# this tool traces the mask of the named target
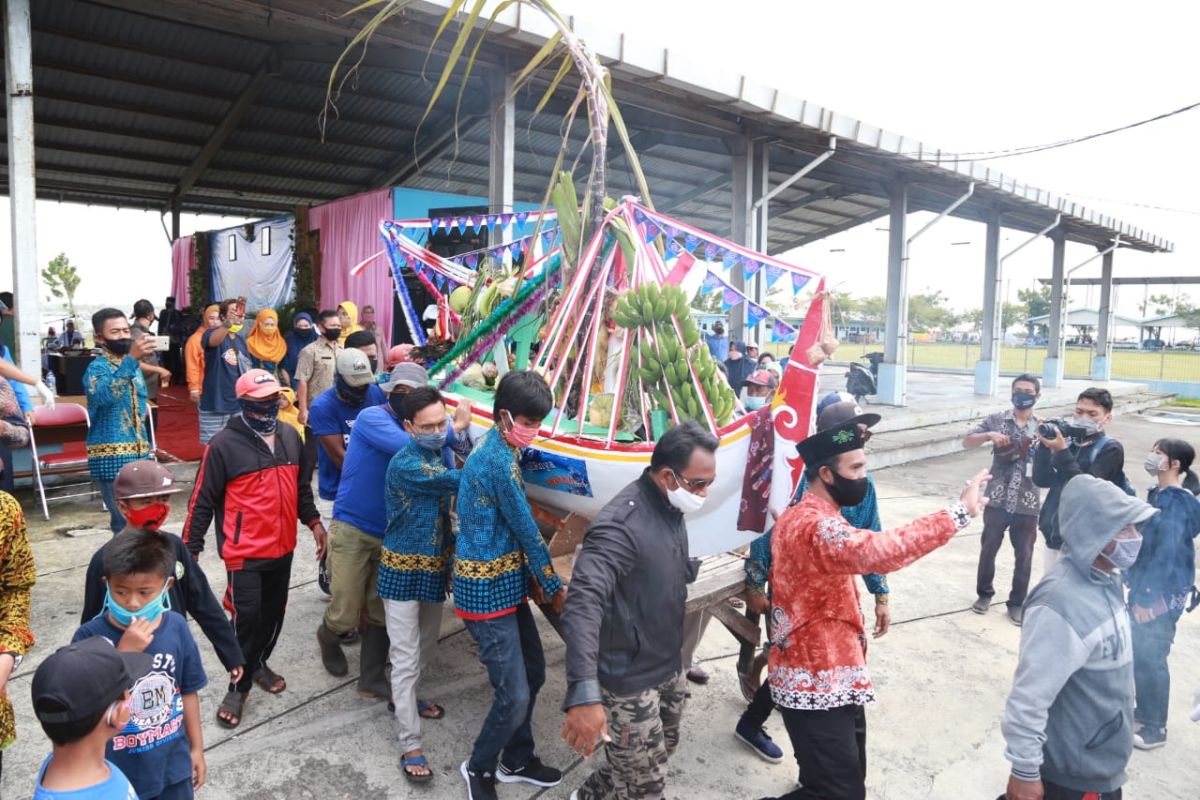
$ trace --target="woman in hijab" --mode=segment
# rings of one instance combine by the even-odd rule
[[[287,352],[280,366],[282,374],[281,381],[284,385],[290,385],[294,388],[294,377],[298,363],[299,354],[302,349],[313,342],[319,337],[315,329],[312,315],[306,312],[301,312],[294,315],[292,321],[292,332],[285,337]]]
[[[342,327],[339,342],[345,348],[346,338],[351,334],[364,329],[358,323],[358,310],[356,304],[350,301],[346,301],[338,305],[337,311]]]
[[[245,339],[254,367],[264,369],[271,373],[275,372],[287,355],[287,343],[279,331],[277,312],[271,309],[263,309],[258,312],[251,330]]]

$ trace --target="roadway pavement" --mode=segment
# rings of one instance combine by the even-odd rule
[[[210,779],[199,798],[241,800],[364,798],[460,798],[466,795],[458,771],[490,703],[490,689],[470,638],[449,614],[422,695],[447,706],[446,719],[425,724],[425,745],[437,778],[426,787],[410,787],[401,775],[393,725],[384,705],[359,698],[352,680],[331,678],[320,667],[314,633],[326,602],[316,588],[312,538],[301,535],[284,632],[272,664],[290,683],[281,696],[252,692],[241,728],[234,734],[216,727],[213,717],[225,684],[208,642],[197,636],[212,684],[200,694]],[[938,551],[891,578],[893,626],[888,636],[871,644],[869,661],[880,701],[868,710],[869,797],[885,800],[991,800],[1002,793],[1007,774],[999,725],[1016,660],[1020,631],[1009,623],[1000,604],[984,617],[971,613],[980,525],[978,521]],[[731,736],[743,706],[734,671],[736,644],[720,625],[713,624],[699,647],[698,657],[713,676],[708,686],[696,687],[684,718],[681,746],[670,763],[668,798],[752,798],[783,793],[793,788],[796,772],[781,720],[773,716],[767,727],[788,754],[780,766],[760,761]],[[29,511],[39,576],[33,611],[38,645],[9,685],[17,710],[20,738],[5,754],[0,798],[30,797],[36,769],[49,747],[29,709],[29,680],[39,660],[68,639],[79,622],[84,566],[106,533],[69,537],[66,530],[100,526],[105,518],[97,502],[90,507],[63,503],[54,507],[50,524]],[[1179,800],[1196,797],[1195,753],[1200,752],[1200,726],[1187,721],[1193,690],[1200,688],[1200,616],[1183,618],[1171,660],[1173,679],[1168,746],[1149,753],[1134,752],[1128,797]],[[956,495],[965,477],[989,462],[985,452],[956,454],[879,471],[876,476],[885,524],[897,524],[939,508]],[[560,741],[564,647],[547,624],[541,625],[549,673],[533,719],[542,759],[567,771],[563,785],[547,791],[502,784],[500,798],[566,798],[591,768]],[[1194,437],[1193,426],[1155,422],[1148,417],[1128,416],[1117,419],[1110,432],[1125,443],[1131,478],[1142,489],[1147,482],[1139,464],[1154,440],[1163,436]],[[1004,549],[998,562],[997,586],[1001,602],[1011,573],[1011,551]],[[219,589],[221,572],[210,547],[202,562]],[[183,503],[179,503],[166,528],[178,531]],[[349,649],[352,669],[358,664],[356,648]],[[1040,543],[1033,576],[1041,573]]]

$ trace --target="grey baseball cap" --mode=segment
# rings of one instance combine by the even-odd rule
[[[386,393],[390,393],[398,386],[406,386],[410,388],[418,388],[428,385],[429,379],[427,370],[419,364],[407,362],[396,365],[392,370],[388,381],[382,384],[380,388]]]

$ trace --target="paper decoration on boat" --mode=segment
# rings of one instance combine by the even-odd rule
[[[766,281],[768,288],[773,287],[780,277],[782,277],[785,273],[784,269],[775,265],[767,264],[765,268]]]
[[[755,327],[765,319],[771,315],[768,310],[752,302],[747,302],[746,309],[747,326],[751,327]]]
[[[705,293],[720,289],[724,286],[723,281],[714,273],[710,271],[706,273],[700,291]]]

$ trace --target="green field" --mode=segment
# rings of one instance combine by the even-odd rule
[[[1115,350],[1113,354],[1112,377],[1118,379],[1200,382],[1200,352],[1186,351],[1158,351]],[[949,343],[916,343],[908,348],[909,366],[957,369],[972,371],[980,355],[980,346]],[[1046,348],[1007,347],[1001,349],[1001,372],[1041,374]],[[1089,348],[1067,348],[1064,372],[1067,377],[1089,377],[1093,351]],[[882,344],[842,343],[833,357],[838,361],[861,360],[864,353],[883,350]],[[768,350],[779,356],[785,356],[791,345],[784,343],[769,343]]]

